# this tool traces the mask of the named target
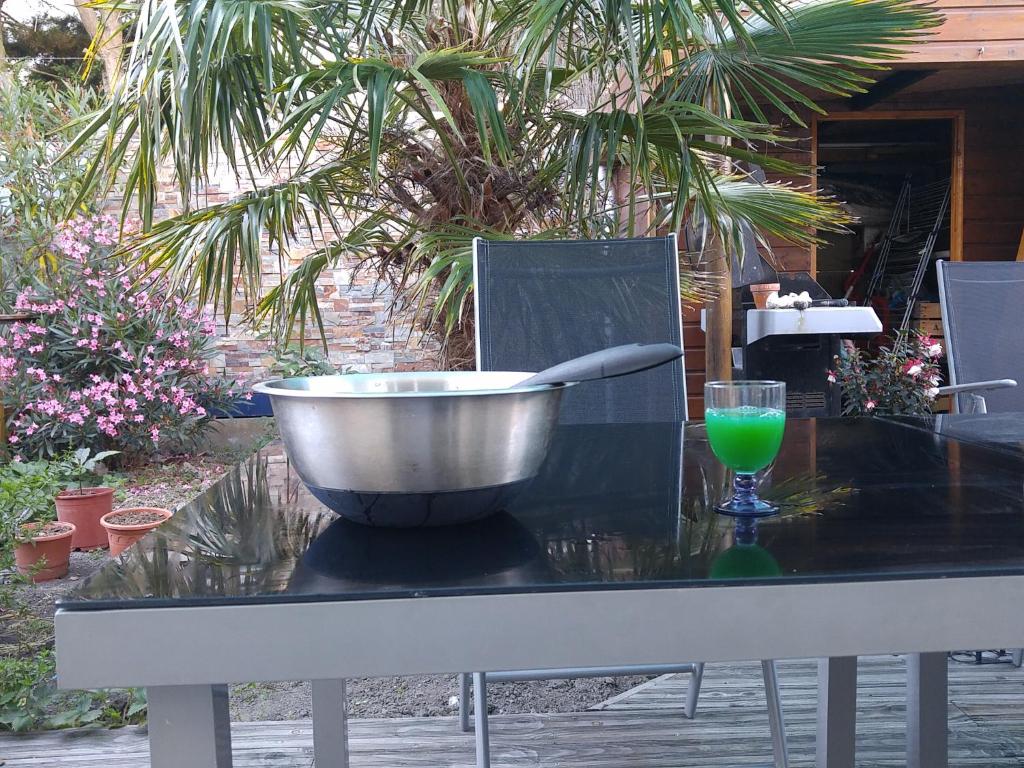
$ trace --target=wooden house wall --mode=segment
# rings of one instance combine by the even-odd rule
[[[941,92],[908,93],[874,105],[867,113],[963,111],[963,149],[962,251],[964,260],[998,260],[1015,258],[1021,241],[1024,222],[1024,86],[1001,86],[989,88],[967,88]],[[689,396],[691,417],[700,418],[703,411],[702,390],[704,371],[703,336],[699,329],[699,314],[691,311],[685,315]],[[808,112],[801,116],[809,126],[803,127],[780,120],[792,142],[772,154],[809,167],[812,159],[812,114]],[[772,253],[775,264],[782,271],[814,271],[814,249],[773,240]],[[850,114],[849,106],[842,102],[825,105],[830,114]],[[773,178],[808,187],[813,181],[809,176],[781,178]]]
[[[934,5],[944,13],[945,21],[926,41],[902,58],[907,63],[954,63],[1019,61],[1024,59],[1024,0],[938,0]]]

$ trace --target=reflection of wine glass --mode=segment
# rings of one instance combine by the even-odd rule
[[[709,442],[716,457],[726,466],[735,471],[734,490],[733,497],[717,507],[717,511],[734,516],[760,517],[777,513],[778,507],[758,498],[756,491],[755,474],[774,460],[780,448],[785,426],[785,383],[773,381],[739,381],[735,382],[710,382],[705,385],[705,420]]]
[[[737,544],[719,554],[712,563],[709,570],[709,576],[714,579],[763,578],[781,576],[782,570],[778,562],[770,552],[756,544]]]
[[[772,553],[757,544],[757,519],[753,517],[739,517],[734,532],[734,544],[720,553],[712,562],[709,569],[709,576],[714,579],[760,578],[782,576],[782,569]]]

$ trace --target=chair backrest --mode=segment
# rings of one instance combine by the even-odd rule
[[[667,342],[683,346],[677,248],[674,234],[663,238],[586,241],[490,241],[476,238],[473,251],[476,300],[477,370],[537,371],[570,358],[621,344]],[[687,419],[684,362],[680,360],[645,372],[609,380],[581,383],[564,393],[561,423],[612,423],[681,421]]]
[[[1024,298],[1024,262],[947,262],[937,262],[939,294],[951,384],[963,384],[997,379],[1012,378],[1024,383],[1024,335],[1019,327],[1021,302]],[[1024,411],[1024,386],[1013,388],[999,389],[983,392],[988,412]],[[961,410],[968,410],[964,395],[959,395]]]

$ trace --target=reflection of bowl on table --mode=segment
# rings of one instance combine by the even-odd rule
[[[471,580],[474,585],[494,585],[522,583],[530,580],[529,576],[545,567],[538,542],[528,529],[507,513],[499,513],[485,520],[446,529],[436,528],[383,530],[353,523],[343,519],[336,520],[310,543],[290,581],[289,592],[331,591],[342,586],[348,589],[361,585],[371,588],[383,585],[412,587],[426,583],[438,587],[456,587],[462,582]]]

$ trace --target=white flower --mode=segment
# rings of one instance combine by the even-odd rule
[[[910,376],[914,377],[920,374],[922,370],[922,366],[919,364],[912,364],[906,368],[905,373]]]
[[[925,390],[925,395],[928,399],[933,400],[938,396],[939,392],[938,387],[930,387]]]
[[[874,400],[868,399],[865,404],[865,409],[868,411],[873,411],[877,404]]]
[[[926,354],[931,358],[935,358],[940,357],[943,353],[942,345],[938,342],[933,342],[932,344],[928,345],[925,349]]]

